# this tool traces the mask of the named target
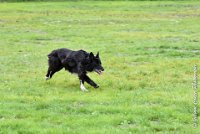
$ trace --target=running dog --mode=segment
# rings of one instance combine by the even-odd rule
[[[48,70],[46,76],[46,80],[50,79],[55,73],[59,71],[63,68],[71,73],[73,73],[77,74],[80,81],[80,87],[82,91],[88,91],[84,86],[84,82],[86,82],[95,88],[96,88],[100,87],[92,80],[87,76],[87,73],[90,72],[94,71],[101,75],[104,70],[104,69],[102,66],[101,61],[99,56],[99,52],[98,52],[95,57],[94,54],[92,52],[88,53],[86,51],[82,50],[74,51],[69,49],[63,48],[55,50],[54,50],[49,54],[48,55],[48,63],[49,65]]]

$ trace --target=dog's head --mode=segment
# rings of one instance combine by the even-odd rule
[[[102,66],[101,61],[99,55],[99,51],[95,57],[94,54],[92,52],[89,54],[89,58],[90,64],[88,64],[88,66],[87,70],[90,71],[94,71],[98,73],[100,76],[104,70],[104,68]]]

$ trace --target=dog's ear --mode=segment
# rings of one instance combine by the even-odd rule
[[[99,52],[97,52],[96,58],[99,58]]]
[[[92,52],[89,54],[89,58],[92,59],[94,58],[94,54]]]

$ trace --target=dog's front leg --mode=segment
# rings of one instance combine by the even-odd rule
[[[82,80],[80,80],[80,87],[82,91],[87,91],[85,92],[89,91],[84,87],[84,81]]]
[[[88,84],[89,84],[95,88],[96,88],[100,87],[92,80],[86,75],[85,74],[84,79]]]
[[[80,87],[82,91],[88,91],[84,86],[84,80],[85,82],[84,77],[84,75],[79,75],[80,83]]]

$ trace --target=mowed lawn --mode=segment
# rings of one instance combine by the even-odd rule
[[[200,2],[169,2],[165,1],[161,2],[142,2],[118,1],[114,2],[98,1],[81,1],[77,2],[43,2],[11,3],[0,3],[0,133],[5,134],[32,134],[59,134],[63,133],[70,134],[102,134],[169,133],[192,133],[200,133],[200,128],[193,128],[193,90],[192,86],[193,78],[193,67],[196,63],[200,70]],[[45,81],[45,76],[47,69],[47,54],[55,49],[64,47],[76,50],[82,49],[95,53],[99,52],[105,71],[103,75],[99,77],[95,72],[88,75],[101,86],[97,90],[86,84],[86,88],[91,92],[82,92],[79,87],[79,80],[76,76],[63,70],[59,72],[49,81]]]

